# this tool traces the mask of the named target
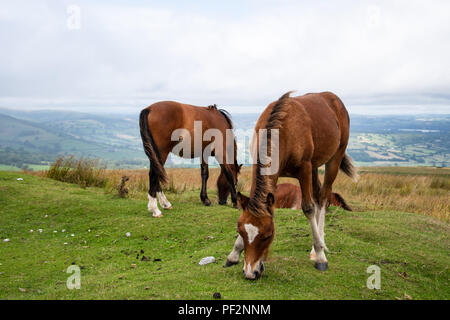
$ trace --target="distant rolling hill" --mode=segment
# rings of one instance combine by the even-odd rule
[[[111,166],[125,166],[129,167],[145,165],[148,161],[142,149],[136,121],[132,120],[103,117],[95,115],[79,114],[75,112],[14,112],[15,116],[22,117],[18,118],[3,114],[0,110],[0,164],[12,165],[20,168],[24,165],[38,165],[47,164],[55,159],[59,155],[71,155],[100,158],[104,160]]]
[[[138,123],[138,113],[128,115],[83,113],[70,111],[25,111],[0,108],[0,165],[7,165],[18,168],[26,166],[38,169],[52,161],[59,155],[72,155],[104,159],[109,167],[122,168],[140,168],[148,166],[148,161],[142,149]],[[414,166],[421,165],[450,167],[450,115],[437,115],[373,116],[351,115],[351,135],[348,148],[348,152],[359,166]],[[248,143],[241,139],[244,134],[251,134],[259,114],[232,114],[238,140],[239,162],[248,159]],[[192,161],[178,161],[178,166],[197,166]],[[170,156],[166,166],[177,166]]]

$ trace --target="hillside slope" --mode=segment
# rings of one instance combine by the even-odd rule
[[[146,212],[146,201],[122,199],[104,193],[103,189],[90,188],[82,189],[77,186],[19,173],[0,172],[0,299],[210,299],[215,291],[220,292],[224,299],[397,299],[449,299],[449,225],[425,216],[398,212],[345,212],[335,208],[327,215],[326,230],[330,269],[322,274],[315,270],[308,254],[311,248],[310,228],[302,214],[291,210],[277,210],[275,217],[276,235],[263,277],[255,282],[243,280],[242,264],[226,269],[222,266],[236,236],[237,210],[222,206],[202,207],[197,191],[168,195],[174,206],[173,210],[164,212],[164,218],[154,219]],[[67,268],[73,264],[81,267],[81,290],[70,290],[66,288]],[[378,265],[381,269],[381,290],[369,290],[366,286],[368,275],[365,270],[371,265]],[[204,266],[197,265],[200,258],[214,255],[219,262]],[[216,196],[211,189],[211,199],[216,203]],[[142,256],[146,257],[150,261],[142,261]]]
[[[38,113],[35,121],[27,119],[20,119],[0,113],[0,155],[4,155],[0,160],[0,164],[17,165],[17,153],[22,153],[25,160],[21,163],[38,164],[53,161],[58,155],[73,155],[98,158],[108,161],[126,161],[131,165],[135,163],[141,165],[148,162],[142,149],[139,137],[133,133],[136,138],[129,142],[131,135],[122,123],[113,125],[108,129],[107,118],[96,117],[84,118],[80,116],[72,118],[74,113],[57,113],[58,117],[42,120]],[[119,137],[110,131],[124,133]]]

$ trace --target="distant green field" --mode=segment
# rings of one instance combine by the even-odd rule
[[[358,170],[359,173],[378,173],[383,174],[404,175],[422,175],[441,176],[446,177],[450,176],[450,168],[445,168],[429,167],[424,166],[420,167],[359,167]]]
[[[20,171],[21,169],[17,167],[9,165],[0,164],[0,171]]]
[[[276,235],[266,266],[266,272],[260,280],[252,282],[244,279],[241,272],[242,264],[229,268],[222,267],[235,239],[239,210],[217,205],[214,189],[210,191],[213,207],[203,207],[198,198],[198,191],[167,195],[175,209],[164,212],[164,218],[155,219],[146,211],[146,201],[119,198],[106,193],[103,189],[87,188],[14,172],[0,172],[0,299],[212,299],[213,292],[220,292],[227,299],[450,299],[450,290],[448,285],[450,258],[448,254],[450,229],[447,223],[422,215],[388,211],[346,212],[333,207],[327,216],[326,230],[329,270],[322,273],[314,269],[309,257],[312,239],[308,223],[300,212],[289,210],[277,210],[275,215]],[[81,267],[81,290],[69,290],[66,286],[67,268],[73,264]],[[365,286],[369,275],[366,271],[371,264],[381,267],[381,290],[370,290]],[[197,265],[204,256],[215,256],[218,262],[204,266]],[[150,261],[140,261],[145,255]]]
[[[15,166],[7,165],[0,164],[0,171],[21,171],[24,169]],[[32,171],[37,171],[46,170],[51,166],[47,165],[43,165],[29,164],[25,164],[29,167],[27,168],[34,170]]]

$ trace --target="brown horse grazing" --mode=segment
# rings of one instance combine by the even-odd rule
[[[276,185],[275,202],[275,208],[288,208],[296,210],[300,210],[302,201],[302,195],[300,187],[290,183],[284,183]],[[332,205],[343,208],[343,209],[348,211],[352,211],[351,207],[347,204],[340,194],[332,192],[331,197],[329,205]]]
[[[259,118],[255,127],[255,135],[262,129],[267,129],[267,138],[257,139],[257,151],[263,148],[278,150],[278,155],[268,151],[268,156],[262,158],[258,152],[257,160],[252,169],[252,184],[249,198],[238,193],[238,201],[243,210],[238,222],[237,228],[239,235],[232,251],[227,258],[226,267],[238,263],[241,251],[245,249],[245,260],[243,272],[247,279],[258,279],[264,271],[264,262],[275,234],[274,222],[275,194],[278,177],[293,177],[299,180],[302,191],[302,209],[310,224],[313,237],[313,249],[310,257],[315,260],[316,269],[323,271],[329,267],[325,254],[324,230],[325,210],[331,195],[332,185],[340,169],[352,178],[356,176],[351,160],[345,153],[349,137],[349,116],[343,103],[335,94],[328,92],[312,94],[291,98],[289,92],[268,106]],[[325,175],[323,184],[320,188],[317,169],[325,163]],[[279,167],[275,173],[263,174],[272,162],[278,160]],[[272,140],[280,142],[273,149]],[[279,139],[272,139],[278,135]]]
[[[215,157],[221,167],[221,172],[217,181],[219,204],[226,204],[230,192],[233,205],[237,207],[236,191],[235,187],[241,166],[236,163],[236,142],[232,131],[233,125],[228,113],[224,110],[220,110],[214,105],[207,107],[199,107],[171,101],[156,102],[140,112],[140,131],[145,153],[150,161],[148,203],[148,210],[153,213],[153,217],[162,217],[161,212],[158,208],[156,196],[164,209],[171,209],[171,205],[162,191],[161,185],[167,181],[167,175],[164,168],[168,155],[178,143],[185,143],[188,148],[188,152],[184,149],[180,149],[179,155],[185,158],[201,157],[201,169],[202,185],[200,197],[204,205],[209,206],[211,203],[207,196],[208,164],[202,155],[206,148],[210,148],[210,155]],[[211,134],[211,130],[221,135],[218,141],[216,135]],[[230,139],[234,140],[230,150],[230,144],[225,143]],[[227,129],[229,129],[229,134],[227,137]]]

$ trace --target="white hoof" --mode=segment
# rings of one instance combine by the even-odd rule
[[[155,212],[153,213],[153,217],[158,218],[163,217],[162,213],[159,211],[160,212]]]

